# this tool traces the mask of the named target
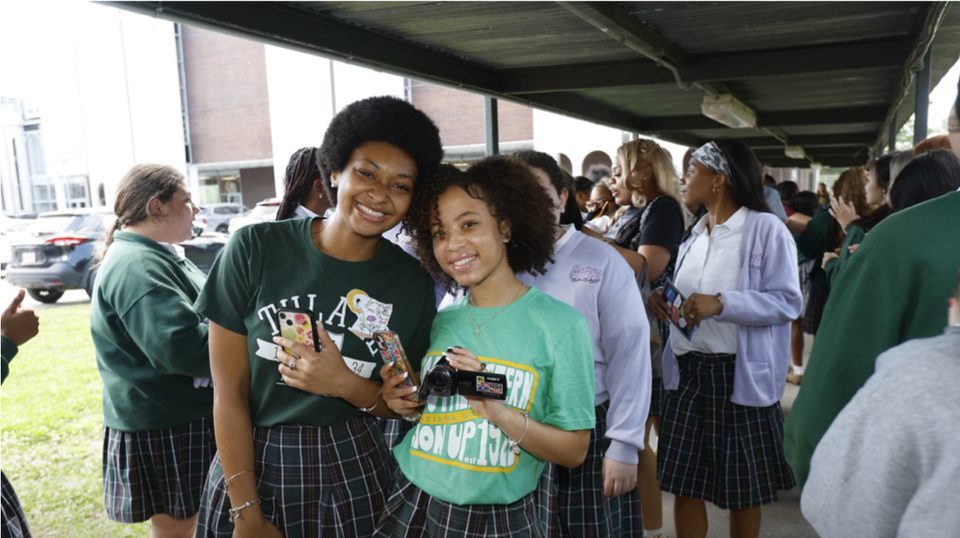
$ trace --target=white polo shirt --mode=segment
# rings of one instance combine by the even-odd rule
[[[703,216],[693,229],[694,239],[685,257],[681,260],[674,283],[677,289],[687,298],[693,293],[714,295],[723,291],[736,289],[741,267],[740,253],[744,224],[748,209],[741,207],[725,222],[709,230],[707,226],[709,215]],[[671,325],[671,343],[674,354],[678,356],[693,351],[704,353],[722,353],[735,354],[737,350],[737,325],[708,318],[701,321],[693,334],[692,340],[687,339],[679,329]]]

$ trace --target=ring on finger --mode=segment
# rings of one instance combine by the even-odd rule
[[[483,372],[486,371],[487,366],[486,363],[482,362],[481,361],[479,371]]]
[[[296,357],[293,357],[289,363],[288,366],[291,370],[295,370],[296,369],[297,359]]]

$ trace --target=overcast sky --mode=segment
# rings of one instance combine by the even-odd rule
[[[82,31],[84,20],[115,8],[84,2],[80,0],[2,0],[0,6],[0,92],[2,96],[38,99],[45,91],[55,90],[59,74],[44,68],[56,63],[50,60],[51,55],[71,54],[73,32]],[[931,93],[931,103],[928,123],[930,132],[945,132],[946,119],[956,95],[957,81],[960,76],[959,60]]]

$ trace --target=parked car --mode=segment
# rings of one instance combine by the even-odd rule
[[[201,204],[199,212],[195,218],[195,225],[201,227],[205,231],[214,231],[220,233],[227,233],[230,221],[234,218],[249,212],[250,208],[238,203],[213,203],[211,204]]]
[[[270,198],[257,203],[255,207],[246,214],[232,219],[229,224],[228,228],[228,232],[232,234],[237,230],[247,225],[260,222],[272,221],[276,220],[281,199],[277,198]]]
[[[208,232],[196,235],[193,238],[178,244],[183,250],[183,256],[190,260],[200,269],[206,274],[208,274],[217,256],[227,243],[228,238],[224,234]]]
[[[84,289],[91,298],[96,277],[95,257],[103,247],[107,231],[113,224],[115,217],[109,208],[94,208],[51,212],[42,214],[23,233],[23,239],[12,246],[13,255],[6,274],[7,281],[10,285],[26,288],[31,297],[40,302],[55,303],[69,289]],[[202,233],[195,229],[197,235],[179,244],[181,254],[192,261],[205,273],[209,271],[218,254],[226,244],[226,235],[211,233]]]
[[[109,208],[84,208],[43,213],[26,228],[20,241],[12,245],[12,256],[6,272],[6,279],[9,284],[25,288],[35,300],[46,303],[55,303],[68,289],[84,289],[91,296],[95,278],[94,257],[101,246],[107,230],[113,224],[115,217]]]
[[[0,270],[5,270],[12,257],[12,244],[20,241],[21,237],[34,219],[36,217],[32,215],[28,218],[21,217],[13,218],[5,216],[0,216]]]

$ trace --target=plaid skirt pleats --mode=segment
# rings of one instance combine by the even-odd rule
[[[829,295],[830,289],[829,281],[825,272],[818,266],[810,273],[808,281],[808,299],[803,314],[803,332],[809,334],[815,334],[818,330]]]
[[[105,509],[109,519],[120,522],[131,523],[145,521],[157,514],[166,514],[175,519],[188,519],[199,511],[201,495],[210,465],[216,451],[212,417],[198,419],[178,427],[138,432],[124,432],[105,427],[103,449],[103,492]]]
[[[3,538],[30,538],[31,535],[24,512],[17,496],[11,484],[4,473],[0,472],[0,492],[2,492],[2,502],[0,502],[0,512],[2,512],[2,534]]]
[[[658,417],[662,416],[663,383],[662,377],[652,377],[652,386],[650,408],[648,415],[648,417]]]
[[[377,418],[364,416],[351,419],[342,424],[322,427],[298,424],[293,424],[254,429],[254,463],[257,480],[257,489],[264,515],[288,538],[307,537],[362,537],[371,535],[377,520],[383,512],[392,481],[395,465],[388,452]],[[230,501],[225,490],[223,472],[218,455],[213,462],[204,492],[197,533],[198,537],[232,537],[233,525],[229,520]]]
[[[535,495],[532,493],[509,505],[467,505],[461,506],[446,502],[431,496],[413,484],[398,470],[393,491],[387,503],[386,511],[379,523],[374,536],[385,538],[538,538],[542,536],[538,525]]]
[[[676,495],[706,500],[723,509],[736,509],[760,506],[777,500],[779,490],[789,489],[797,485],[785,458],[783,440],[783,416],[779,403],[766,407],[746,407],[731,402],[736,355],[709,355],[689,353],[679,357],[680,379],[677,390],[664,390],[664,406],[658,450],[658,471],[661,490]]]
[[[407,433],[413,429],[414,424],[405,420],[399,419],[390,419],[380,418],[382,432],[388,449],[392,454],[392,449],[403,440]]]
[[[547,463],[541,476],[537,491],[538,514],[543,535],[550,538],[563,537],[626,537],[641,536],[643,532],[641,507],[636,489],[618,497],[609,498],[603,495],[603,456],[610,442],[604,438],[609,401],[595,407],[596,425],[591,435],[586,458],[583,464],[573,469]]]

